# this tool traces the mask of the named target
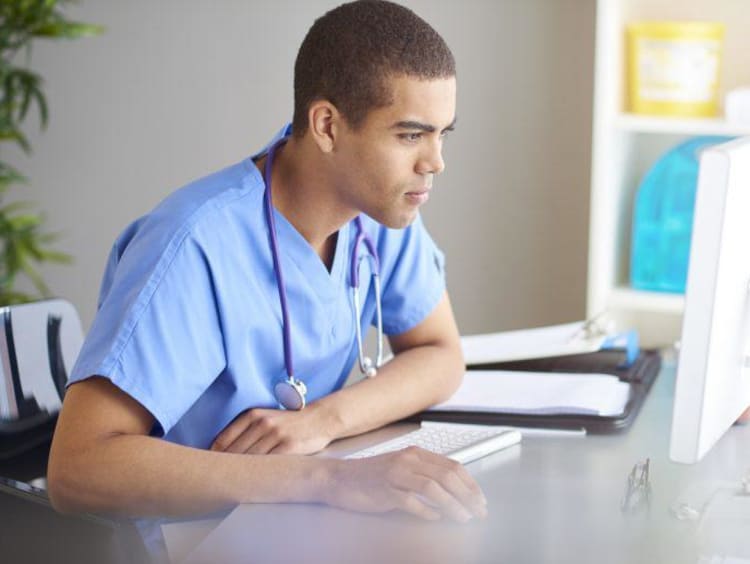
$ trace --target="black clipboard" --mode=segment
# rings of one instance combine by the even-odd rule
[[[592,434],[606,434],[624,431],[633,423],[647,395],[661,368],[661,356],[657,350],[642,350],[634,362],[626,368],[623,364],[625,357],[624,351],[616,349],[609,349],[589,353],[506,362],[481,364],[468,366],[467,370],[502,370],[583,373],[599,373],[612,374],[630,385],[630,395],[622,414],[614,416],[581,415],[575,414],[545,415],[506,413],[499,412],[431,410],[420,413],[416,419],[423,420],[492,425],[505,425],[525,427],[567,429],[583,429]]]

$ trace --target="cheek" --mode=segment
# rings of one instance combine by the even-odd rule
[[[381,176],[380,184],[390,191],[397,191],[408,185],[412,184],[415,176],[414,163],[411,152],[406,149],[399,147],[382,155],[382,160],[378,168]]]
[[[414,185],[414,166],[411,151],[404,147],[392,144],[388,144],[375,150],[371,147],[366,151],[353,151],[350,162],[354,164],[350,169],[351,187],[356,186],[356,190],[362,194],[366,194],[375,200],[388,201],[396,194],[403,192],[404,187]]]
[[[335,176],[337,184],[344,194],[352,195],[365,193],[372,190],[371,184],[374,177],[372,172],[374,168],[371,157],[365,152],[355,146],[349,147],[347,152],[341,155],[336,164]]]
[[[382,152],[368,154],[366,159],[362,159],[359,163],[361,168],[357,171],[362,189],[372,193],[383,195],[389,191],[394,183],[397,167],[393,166],[391,158]]]

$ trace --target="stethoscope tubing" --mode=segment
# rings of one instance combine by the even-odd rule
[[[277,149],[286,142],[285,137],[273,145],[268,151],[264,171],[264,177],[266,188],[264,196],[264,208],[269,229],[270,243],[277,286],[281,307],[283,331],[283,343],[286,371],[290,379],[294,377],[293,357],[292,353],[290,324],[284,279],[278,249],[278,242],[272,203],[271,180],[273,162]]]
[[[354,310],[354,318],[359,365],[362,372],[369,377],[374,376],[382,363],[383,351],[383,330],[381,300],[380,263],[377,251],[371,237],[366,233],[362,224],[361,217],[357,216],[355,220],[357,232],[350,261],[350,280]],[[284,360],[287,377],[285,381],[277,383],[274,388],[277,401],[285,409],[302,409],[305,405],[306,386],[303,382],[295,378],[291,340],[291,324],[279,251],[278,241],[273,209],[271,181],[273,164],[277,149],[287,142],[287,138],[282,138],[271,146],[267,153],[264,171],[264,179],[266,187],[264,195],[264,209],[269,230],[269,240],[281,309],[284,356]],[[360,325],[359,281],[359,267],[361,262],[366,259],[370,262],[376,302],[377,342],[376,359],[374,363],[369,357],[365,356]],[[368,254],[359,257],[359,248],[363,242]]]

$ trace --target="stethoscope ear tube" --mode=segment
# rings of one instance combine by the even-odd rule
[[[376,359],[374,363],[370,357],[365,355],[364,351],[363,340],[360,322],[361,316],[361,309],[359,297],[359,287],[353,286],[351,290],[354,313],[355,332],[358,350],[358,357],[360,370],[366,377],[374,377],[377,373],[378,368],[382,365],[383,349],[382,312],[380,301],[380,283],[379,274],[373,273],[372,277],[375,292],[377,325],[377,344]],[[360,257],[360,263],[363,257]]]
[[[381,367],[383,360],[383,325],[381,299],[381,290],[380,277],[379,273],[373,276],[375,290],[377,334],[376,365],[376,369]]]

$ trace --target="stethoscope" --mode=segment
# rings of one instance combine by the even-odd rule
[[[379,259],[372,239],[364,230],[360,216],[355,219],[357,233],[352,251],[350,281],[360,370],[368,377],[374,377],[382,363],[383,349],[383,331],[381,301],[381,288],[379,274]],[[289,315],[284,282],[279,256],[278,244],[272,204],[271,181],[272,168],[276,150],[288,140],[283,138],[272,145],[268,151],[264,171],[264,176],[266,188],[264,196],[264,207],[270,235],[270,244],[282,315],[283,343],[286,378],[276,383],[274,387],[275,398],[281,407],[288,410],[299,410],[305,407],[307,388],[303,381],[294,376]],[[364,259],[369,259],[375,293],[377,328],[377,350],[375,362],[364,354],[362,334],[360,325],[361,311],[359,295],[359,271],[360,265]],[[359,250],[363,242],[368,254],[359,255]]]

